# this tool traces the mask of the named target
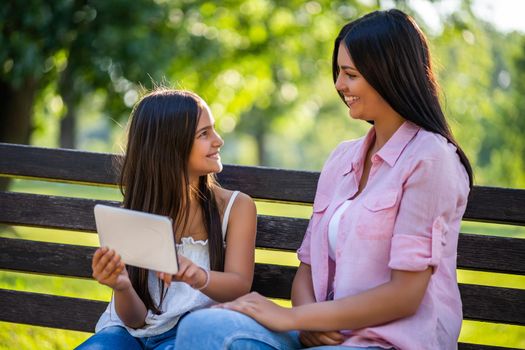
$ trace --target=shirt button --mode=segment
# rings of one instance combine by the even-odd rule
[[[379,160],[379,156],[375,155],[372,157],[372,161],[374,162],[378,162]]]

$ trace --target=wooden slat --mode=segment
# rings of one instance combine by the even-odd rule
[[[117,180],[113,166],[113,154],[96,153],[78,150],[45,148],[14,144],[0,143],[0,174],[58,180],[78,182],[89,184],[116,184]]]
[[[42,148],[29,146],[0,143],[0,174],[89,183],[108,184],[116,184],[115,170],[112,163],[113,154],[97,153],[73,150]],[[258,199],[274,200],[305,203],[313,203],[319,172],[289,170],[261,167],[253,167],[229,165],[225,165],[223,172],[218,175],[219,182],[225,187],[242,191]],[[497,223],[507,223],[521,225],[525,225],[525,189],[508,189],[476,186],[472,191],[464,218],[468,220]]]
[[[96,200],[38,195],[22,193],[0,192],[0,223],[15,225],[25,225],[41,227],[92,232],[96,231],[93,214],[93,206],[97,203],[112,205],[119,205],[115,202]],[[461,234],[458,247],[458,267],[467,269],[518,274],[525,274],[525,239],[520,239],[469,234]],[[299,247],[308,223],[306,219],[265,216],[260,215],[258,219],[257,247],[294,251]]]
[[[94,219],[93,208],[97,203],[109,205],[118,206],[117,202],[76,198],[61,197],[9,192],[0,192],[0,223],[15,225],[30,226],[89,232],[97,232]],[[258,215],[258,246],[264,248],[295,250],[299,247],[309,221],[304,219],[266,216]]]
[[[45,228],[54,228],[79,231],[95,232],[96,228],[94,218],[93,207],[98,203],[117,206],[119,203],[107,201],[42,195],[37,195],[24,193],[4,192],[0,192],[0,223],[40,227]]]
[[[489,187],[481,187],[477,186],[470,193],[466,211],[463,218],[468,220],[485,222],[500,223],[504,223],[518,225],[525,225],[525,190],[521,189],[512,189]]]
[[[0,143],[0,174],[46,179],[59,180],[89,184],[117,184],[117,178],[113,164],[117,156],[113,154],[88,152],[75,150],[44,148],[22,145]],[[223,171],[218,175],[218,179],[222,186],[244,192],[255,198],[261,199],[308,203],[313,201],[319,173],[317,172],[286,170],[266,167],[254,167],[230,165],[225,165]]]
[[[0,289],[0,321],[19,323],[40,326],[72,330],[88,332],[94,332],[95,324],[107,305],[105,302],[75,298],[57,296],[35,293],[22,292]]]
[[[494,346],[484,345],[474,344],[462,343],[458,343],[458,350],[505,350],[514,349],[516,348],[511,348]]]
[[[0,269],[37,273],[87,278],[91,277],[91,265],[90,261],[94,248],[69,245],[1,238],[0,243]],[[518,324],[525,324],[525,290],[481,286],[461,284],[460,289],[463,301],[465,318],[485,321]],[[297,268],[284,266],[256,264],[256,275],[252,289],[270,297],[289,299],[292,281]]]
[[[465,284],[459,284],[463,308],[464,318],[482,321],[504,323],[519,325],[525,325],[525,290],[509,288],[503,288]]]
[[[461,233],[459,237],[458,247],[457,266],[464,269],[493,272],[513,274],[525,275],[525,239],[512,238],[506,237],[500,237]]]
[[[87,332],[93,332],[97,321],[101,314],[105,309],[108,303],[76,298],[63,297],[43,294],[13,291],[0,289],[0,321],[19,323],[32,325]],[[508,350],[509,348],[498,347],[482,345],[459,343],[458,350]],[[63,310],[69,310],[65,313]]]

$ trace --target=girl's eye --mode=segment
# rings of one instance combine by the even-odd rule
[[[357,76],[353,74],[350,74],[346,73],[347,76],[351,79],[355,79]]]
[[[202,131],[204,132],[200,133],[198,137],[200,138],[201,137],[205,137],[207,135],[207,131]]]

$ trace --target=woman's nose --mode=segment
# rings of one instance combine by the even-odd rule
[[[339,73],[336,80],[335,85],[336,90],[340,92],[343,90],[344,90],[344,83],[342,78],[342,74],[340,73]]]

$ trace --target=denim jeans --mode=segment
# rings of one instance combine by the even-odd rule
[[[103,329],[89,338],[75,349],[77,350],[114,350],[118,349],[135,350],[151,349],[160,350],[175,350],[175,339],[178,327],[177,324],[174,328],[162,334],[155,336],[139,338],[133,337],[124,327],[116,326],[111,326]]]
[[[303,348],[299,340],[299,332],[295,331],[287,332],[273,332],[246,315],[234,311],[223,309],[204,309],[188,314],[180,323],[178,333],[175,342],[175,349],[202,349],[225,350],[294,350]],[[342,346],[321,346],[308,349],[328,349],[333,350],[337,349],[346,350],[358,349],[363,350],[364,348],[357,348]],[[385,350],[380,348],[365,348],[369,349]]]

